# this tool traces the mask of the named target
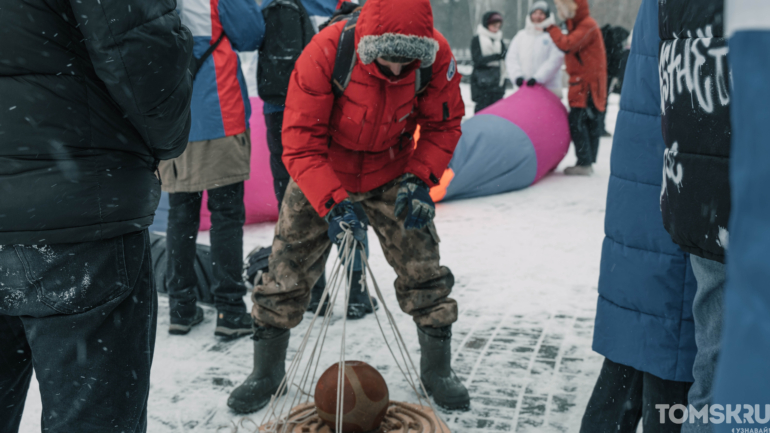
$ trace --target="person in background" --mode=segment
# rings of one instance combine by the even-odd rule
[[[730,121],[730,98],[731,80],[727,39],[724,33],[723,0],[704,0],[697,2],[659,2],[659,34],[663,36],[659,51],[659,71],[671,71],[660,76],[662,120],[661,125],[666,148],[661,166],[663,183],[660,193],[660,207],[664,225],[674,242],[688,252],[697,284],[693,307],[694,326],[697,349],[693,367],[694,382],[688,394],[689,404],[698,412],[711,403],[713,380],[720,348],[723,321],[725,273],[725,256],[730,240],[729,228],[731,207],[730,182],[730,151],[732,131]],[[693,423],[687,422],[682,426],[682,433],[712,432],[707,420],[695,419]],[[708,35],[708,43],[704,43],[703,32]]]
[[[208,190],[208,207],[211,212],[211,253],[213,273],[212,292],[217,310],[216,335],[227,339],[251,334],[251,321],[243,299],[247,290],[242,278],[243,258],[243,225],[245,221],[244,180],[249,178],[251,148],[248,121],[251,109],[237,51],[254,51],[261,45],[264,32],[264,21],[256,3],[251,0],[221,0],[215,3],[204,0],[178,0],[178,11],[182,21],[192,32],[194,39],[194,56],[203,62],[194,79],[192,106],[192,126],[186,151],[175,159],[161,163],[159,169],[163,190],[169,192],[169,208],[167,235],[168,270],[167,275],[170,315],[169,334],[184,335],[203,320],[203,310],[198,307],[194,290],[197,284],[194,264],[203,192]]]
[[[666,418],[662,424],[656,404],[687,404],[687,394],[693,381],[692,368],[696,350],[692,308],[696,285],[688,254],[684,252],[669,238],[659,217],[660,177],[660,163],[666,147],[660,128],[660,92],[657,53],[660,42],[658,34],[658,0],[643,0],[634,29],[636,36],[633,40],[617,122],[607,200],[607,208],[598,289],[598,299],[592,350],[606,357],[582,420],[580,433],[635,433],[641,420],[645,433],[679,433],[681,426]]]
[[[725,0],[726,33],[729,38],[729,55],[731,91],[731,127],[730,184],[731,192],[730,243],[728,252],[723,334],[712,404],[730,405],[744,404],[741,415],[748,413],[747,404],[756,409],[754,419],[758,424],[760,417],[767,421],[769,411],[766,406],[770,401],[770,378],[767,367],[770,356],[770,293],[767,286],[770,279],[770,169],[770,143],[767,138],[767,123],[770,118],[770,83],[767,79],[767,72],[770,68],[770,2],[754,2],[746,0]],[[738,430],[732,422],[713,426],[716,433],[731,433]],[[767,424],[756,425],[764,430]]]
[[[526,19],[525,28],[519,31],[513,39],[506,55],[505,61],[509,76],[513,79],[516,85],[520,87],[524,85],[533,86],[538,83],[549,89],[561,99],[562,97],[561,68],[564,63],[564,53],[556,47],[546,29],[554,24],[555,20],[546,1],[537,1],[532,6]]]
[[[503,98],[505,90],[506,68],[504,60],[506,49],[501,28],[503,24],[503,17],[499,12],[491,11],[483,14],[482,23],[477,26],[476,34],[471,43],[471,53],[474,68],[471,77],[471,86],[472,100],[476,103],[475,112],[479,111]]]
[[[184,151],[190,129],[191,81],[189,71],[193,38],[176,13],[174,0],[133,0],[129,14],[124,0],[56,1],[31,0],[23,2],[3,2],[0,14],[0,100],[0,216],[0,433],[18,432],[33,371],[39,387],[42,406],[41,431],[96,433],[120,431],[141,433],[147,430],[147,407],[157,322],[157,295],[154,284],[148,230],[159,202],[160,186],[155,174],[159,160],[174,158]]]
[[[560,19],[565,20],[566,33],[553,24],[547,30],[556,46],[566,53],[565,60],[566,70],[569,75],[568,101],[570,108],[568,120],[577,158],[576,166],[565,169],[564,173],[568,175],[582,175],[587,176],[593,174],[592,166],[597,157],[600,139],[604,131],[603,117],[606,111],[607,91],[607,64],[604,44],[599,26],[589,13],[588,0],[555,0]]]
[[[286,189],[291,179],[283,160],[282,128],[286,101],[290,77],[297,59],[316,32],[305,4],[300,0],[269,0],[261,6],[266,28],[265,37],[259,49],[259,59],[257,69],[257,81],[259,97],[264,101],[264,114],[267,131],[267,143],[270,153],[270,164],[274,182],[274,190],[280,211]],[[377,305],[377,299],[370,299],[360,285],[364,265],[357,254],[353,264],[352,286],[347,315],[351,319],[359,319],[373,312],[372,304]],[[311,290],[311,301],[308,305],[308,311],[314,312],[318,309],[326,284],[326,275],[322,274]],[[360,6],[354,2],[340,2],[338,12],[351,12]],[[363,222],[367,222],[365,214],[359,204],[355,206]],[[327,298],[319,314],[324,314],[329,302]],[[368,255],[368,241],[365,237],[364,247]]]

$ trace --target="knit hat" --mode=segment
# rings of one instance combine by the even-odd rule
[[[496,11],[490,11],[485,13],[482,19],[482,24],[484,27],[488,27],[492,24],[500,22],[501,24],[503,21],[503,15]]]
[[[546,18],[550,17],[550,13],[551,14],[549,5],[544,1],[543,0],[539,0],[532,4],[532,5],[529,10],[528,14],[531,15],[534,11],[539,10],[543,12],[546,16]]]

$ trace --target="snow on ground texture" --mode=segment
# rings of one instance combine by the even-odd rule
[[[459,303],[459,319],[453,329],[453,365],[459,377],[464,380],[472,396],[471,412],[441,414],[454,432],[576,432],[603,359],[591,350],[608,177],[611,139],[602,140],[595,175],[588,178],[565,177],[560,171],[576,161],[572,150],[556,172],[528,189],[503,195],[438,204],[436,222],[441,239],[442,262],[452,270],[456,279],[453,296]],[[149,405],[149,432],[211,432],[242,419],[226,407],[227,394],[251,372],[253,342],[247,338],[223,343],[213,336],[216,311],[207,308],[205,321],[186,336],[170,336],[167,332],[169,317],[167,298],[160,297],[158,332]],[[347,324],[347,359],[363,360],[375,366],[387,380],[392,399],[416,402],[387,350],[373,316]],[[371,266],[414,359],[418,363],[419,346],[412,318],[399,311],[392,285],[396,275],[385,261],[374,233],[370,232]],[[323,369],[338,360],[342,307],[337,305],[321,364]],[[37,382],[33,381],[20,431],[38,432],[41,406]],[[273,224],[265,224],[245,227],[245,250],[272,242]],[[310,321],[309,313],[299,327],[292,331],[289,358],[293,356]],[[612,97],[606,127],[613,132],[618,106],[617,94]],[[254,425],[247,423],[238,432],[253,432]],[[260,423],[264,411],[249,416]],[[200,242],[208,243],[208,233],[201,233]]]

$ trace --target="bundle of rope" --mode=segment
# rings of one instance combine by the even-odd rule
[[[256,427],[252,432],[276,433],[303,432],[331,432],[335,431],[320,420],[312,400],[313,388],[317,381],[320,356],[323,351],[332,317],[333,308],[327,308],[324,314],[319,314],[327,298],[334,306],[341,293],[344,299],[344,312],[348,307],[353,275],[353,261],[356,253],[360,255],[364,268],[361,284],[362,290],[369,292],[367,281],[370,277],[376,295],[383,308],[394,339],[396,348],[389,342],[387,333],[370,296],[375,318],[386,345],[404,379],[417,397],[417,405],[391,401],[386,417],[379,432],[411,432],[450,433],[448,428],[438,415],[420,379],[420,375],[408,351],[402,335],[375,279],[361,244],[355,240],[349,227],[345,227],[345,234],[340,245],[341,253],[333,265],[329,280],[317,309],[277,392],[272,398],[260,426],[246,417],[230,428],[233,433],[250,423]],[[337,380],[336,425],[342,425],[344,401],[344,368],[339,368]],[[345,366],[347,316],[343,314],[340,345],[339,366]],[[319,316],[321,324],[314,343],[309,343]],[[301,365],[309,349],[309,356],[301,370]]]

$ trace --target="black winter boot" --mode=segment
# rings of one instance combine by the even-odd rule
[[[421,356],[420,365],[422,381],[429,395],[433,396],[435,403],[443,409],[465,411],[470,409],[470,399],[468,391],[450,367],[451,357],[451,326],[440,328],[423,328],[418,326],[418,337],[421,348]]]
[[[361,280],[363,275],[363,271],[353,271],[350,295],[348,304],[347,317],[349,319],[356,320],[362,318],[378,309],[378,304],[377,299],[371,297],[371,303],[369,293],[366,289],[362,291],[363,286]],[[374,308],[371,307],[373,303]]]
[[[238,413],[249,413],[254,412],[266,406],[277,391],[285,375],[285,360],[290,334],[289,330],[270,327],[256,327],[254,334],[254,367],[252,372],[241,385],[232,391],[227,403],[229,407]]]

